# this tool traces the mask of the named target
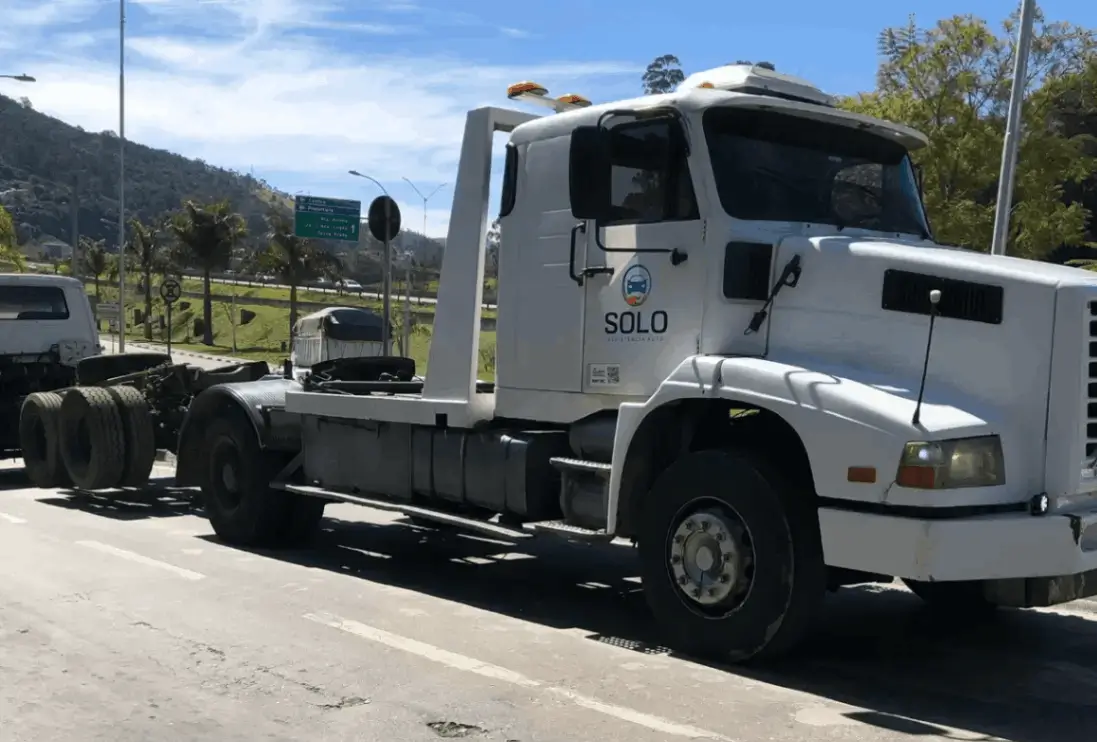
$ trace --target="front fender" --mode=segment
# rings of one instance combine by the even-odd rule
[[[953,504],[933,501],[951,494],[908,490],[894,486],[893,478],[903,446],[907,441],[965,437],[997,433],[1000,426],[993,411],[951,397],[947,389],[927,389],[918,427],[911,423],[917,397],[917,385],[904,386],[861,370],[811,362],[794,362],[748,357],[694,356],[681,363],[647,402],[621,404],[616,430],[609,502],[610,529],[615,528],[622,471],[634,436],[648,414],[681,400],[719,399],[774,412],[792,427],[803,442],[819,496],[857,501],[902,504],[907,496],[920,505]],[[848,468],[853,467],[876,467],[876,483],[849,483]]]
[[[180,428],[176,469],[176,482],[181,486],[196,486],[199,482],[198,476],[205,451],[203,445],[205,430],[212,420],[227,414],[243,413],[252,425],[262,448],[296,452],[300,446],[300,428],[298,416],[284,411],[285,392],[301,387],[296,381],[274,376],[253,381],[223,384],[210,387],[196,395]]]

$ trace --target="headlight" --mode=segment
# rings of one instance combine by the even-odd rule
[[[896,476],[897,484],[904,487],[922,489],[950,489],[1002,485],[1005,481],[1004,463],[1000,437],[990,436],[927,442],[910,442],[905,445]]]

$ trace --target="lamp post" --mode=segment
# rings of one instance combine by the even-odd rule
[[[383,352],[387,355],[391,355],[391,291],[392,265],[391,244],[390,240],[385,240],[383,254],[383,286],[382,290],[383,332]],[[377,186],[388,197],[388,190],[377,180],[356,170],[348,170],[350,175],[368,180]],[[386,224],[390,221],[386,213]]]
[[[1035,0],[1022,0],[1012,85],[1004,140],[991,251],[994,255],[1004,255],[1009,231],[1016,163],[1020,137],[1021,113],[1027,79],[1027,63],[1032,40],[1035,11]]]
[[[118,254],[119,290],[119,317],[118,326],[119,330],[118,353],[125,353],[126,314],[125,309],[125,204],[124,197],[125,165],[124,161],[125,139],[125,78],[124,74],[125,22],[125,0],[119,0],[119,179]]]
[[[25,74],[15,75],[0,75],[0,79],[10,79],[15,81],[27,83],[31,83],[36,82],[36,78]]]
[[[439,185],[432,191],[428,195],[424,195],[410,179],[404,177],[403,180],[408,183],[420,198],[423,204],[423,214],[422,229],[419,240],[420,246],[420,257],[424,252],[426,238],[427,214],[427,205],[430,199],[448,184],[446,182]],[[406,293],[405,316],[406,322],[410,314],[410,278]]]

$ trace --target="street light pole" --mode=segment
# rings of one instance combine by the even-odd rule
[[[25,74],[15,75],[0,75],[0,79],[10,79],[15,81],[27,83],[31,83],[36,82],[36,78]]]
[[[125,302],[125,203],[124,199],[125,167],[124,161],[125,141],[125,79],[124,75],[125,21],[125,0],[119,0],[119,185],[118,254],[117,259],[119,279],[118,353],[125,353],[125,336],[127,320]]]
[[[391,241],[386,239],[383,244],[383,294],[382,298],[383,326],[383,351],[386,356],[391,355],[391,291],[392,269]],[[350,175],[366,179],[376,185],[388,197],[388,190],[377,180],[356,170],[348,170]],[[386,209],[386,226],[391,223]]]
[[[1027,63],[1031,45],[1035,12],[1035,0],[1022,0],[1015,59],[1014,72],[1005,133],[991,249],[991,254],[1004,255],[1009,231],[1016,163],[1020,137],[1021,115],[1027,76]]]

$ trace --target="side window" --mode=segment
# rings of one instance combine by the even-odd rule
[[[683,135],[679,123],[668,119],[623,124],[613,128],[611,134],[611,219],[601,222],[600,226],[694,220],[700,217],[690,176]]]

